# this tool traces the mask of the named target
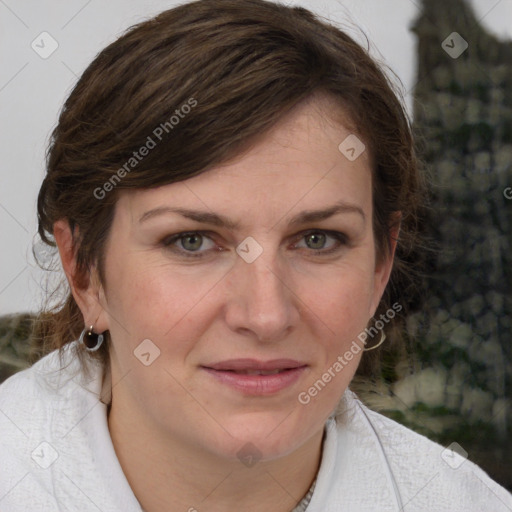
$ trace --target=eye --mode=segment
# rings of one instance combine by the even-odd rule
[[[344,233],[332,231],[314,230],[302,235],[301,240],[304,240],[306,244],[306,248],[311,249],[316,254],[329,254],[340,250],[342,246],[347,244],[347,238]],[[329,248],[325,248],[326,242],[330,239],[335,241],[331,243]],[[299,247],[297,243],[296,247]]]
[[[210,252],[222,250],[215,243],[205,232],[196,231],[179,233],[166,237],[161,241],[161,245],[165,248],[185,257],[198,258],[204,257]],[[347,237],[344,233],[333,231],[315,230],[311,230],[300,236],[301,242],[305,240],[306,246],[295,245],[296,248],[305,248],[310,250],[314,255],[327,255],[339,251],[342,247],[348,243]],[[331,239],[331,242],[326,249],[326,245]]]
[[[187,257],[202,257],[207,252],[211,251],[217,245],[207,236],[201,232],[186,232],[182,233],[179,233],[166,238],[162,241],[162,245],[166,248],[183,255]],[[203,248],[205,241],[209,241],[210,243],[205,250],[199,251]]]

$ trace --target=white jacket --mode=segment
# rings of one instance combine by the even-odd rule
[[[74,512],[141,512],[141,508],[126,479],[115,453],[108,429],[106,405],[99,400],[103,376],[99,365],[93,364],[90,380],[85,377],[73,352],[77,348],[74,342],[66,347],[61,367],[57,351],[49,354],[30,368],[11,377],[0,386],[0,512]],[[323,454],[315,488],[307,512],[360,512],[364,511],[403,512],[512,512],[512,496],[472,462],[364,406],[352,391],[347,390],[337,414],[326,422]]]

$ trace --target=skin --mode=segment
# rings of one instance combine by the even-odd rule
[[[74,262],[69,229],[65,219],[57,222],[54,230],[64,268],[86,325],[94,324],[95,332],[111,331],[113,399],[108,421],[114,447],[126,476],[138,500],[146,511],[225,511],[238,510],[290,512],[310,487],[320,464],[324,424],[348,386],[363,355],[361,351],[305,406],[298,401],[299,393],[307,390],[350,346],[374,314],[390,275],[394,249],[388,257],[377,260],[373,233],[370,158],[366,150],[352,163],[337,148],[350,132],[348,118],[342,123],[330,119],[335,107],[325,98],[314,98],[297,106],[249,150],[226,164],[188,180],[149,190],[123,191],[117,203],[105,260],[106,283],[101,284],[93,270],[87,289],[73,285]],[[277,359],[290,357],[308,365],[295,384],[270,396],[247,396],[216,380],[200,367],[231,358]],[[217,213],[241,224],[237,229],[200,223],[171,212],[138,222],[143,213],[162,205]],[[363,211],[348,210],[323,220],[292,226],[288,220],[303,211],[324,209],[341,201]],[[252,264],[243,260],[234,249],[250,235],[264,250]],[[161,355],[146,367],[133,354],[143,339],[151,339]],[[250,468],[241,463],[236,453],[248,443],[257,448],[261,459]],[[204,241],[182,239],[167,247],[161,242],[172,235],[193,230],[206,231]],[[345,233],[347,242],[340,242],[322,229]],[[189,258],[180,254],[187,251],[204,253],[201,258]],[[309,231],[320,232],[320,240],[307,237]],[[332,254],[315,254],[333,249]]]

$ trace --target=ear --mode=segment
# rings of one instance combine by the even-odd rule
[[[109,329],[106,312],[103,304],[105,300],[102,286],[95,268],[93,268],[91,272],[84,276],[77,275],[76,254],[73,245],[73,234],[67,219],[61,219],[54,223],[53,228],[53,233],[58,249],[63,269],[70,287],[71,292],[84,318],[84,327],[93,326],[95,332],[101,333]],[[75,232],[75,236],[78,232],[77,227]]]
[[[401,217],[401,212],[395,212],[393,215],[392,223],[389,229],[389,251],[381,260],[376,263],[374,279],[374,294],[371,308],[372,316],[375,314],[385,289],[389,280],[392,269],[400,229]]]

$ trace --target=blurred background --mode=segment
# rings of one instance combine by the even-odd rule
[[[494,479],[512,491],[512,295],[511,291],[512,161],[512,0],[314,0],[281,2],[305,7],[334,22],[366,46],[367,35],[372,56],[391,69],[388,76],[403,91],[404,103],[412,118],[421,156],[431,177],[432,205],[427,229],[439,252],[429,263],[426,305],[409,318],[407,328],[414,352],[406,359],[391,360],[392,368],[372,382],[355,380],[352,387],[368,405],[445,446],[455,442]],[[44,174],[44,151],[66,95],[95,54],[128,27],[174,5],[176,1],[116,0],[110,2],[25,0],[21,2],[0,0],[0,53],[2,64],[0,79],[0,109],[2,117],[0,188],[0,231],[4,242],[0,255],[0,382],[29,364],[31,316],[42,308],[47,292],[63,277],[59,270],[44,273],[35,263],[31,246],[43,262],[51,259],[36,237],[36,196]]]

